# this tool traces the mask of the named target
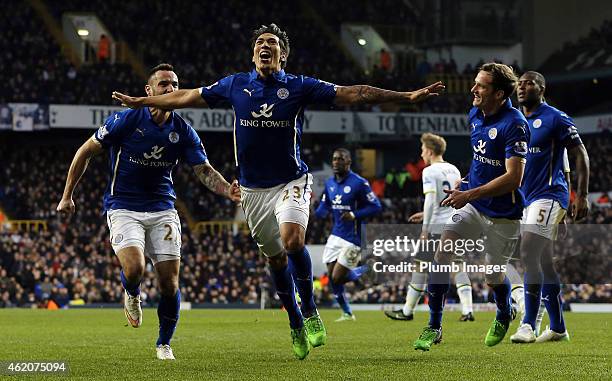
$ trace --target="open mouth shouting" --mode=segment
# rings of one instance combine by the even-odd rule
[[[261,50],[259,54],[259,58],[261,63],[266,64],[270,64],[272,61],[272,55],[271,51],[267,50]]]

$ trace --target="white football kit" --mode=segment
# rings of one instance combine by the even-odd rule
[[[443,190],[450,190],[454,188],[456,183],[461,180],[461,176],[459,170],[452,164],[445,162],[434,163],[424,169],[422,174],[423,190],[423,194],[435,193],[435,200],[432,215],[429,225],[428,232],[432,234],[441,234],[445,224],[449,219],[453,212],[452,207],[443,207],[439,204],[448,196]]]

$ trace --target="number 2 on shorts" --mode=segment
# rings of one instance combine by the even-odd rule
[[[167,241],[172,241],[172,229],[171,225],[167,224],[164,224],[164,227],[168,230],[165,236],[164,235],[164,240]]]

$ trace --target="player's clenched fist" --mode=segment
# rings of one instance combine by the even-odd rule
[[[59,203],[56,209],[57,212],[63,217],[70,217],[75,211],[75,205],[73,200],[71,199],[62,199]]]
[[[238,203],[241,201],[241,195],[240,188],[239,184],[237,180],[234,180],[230,185],[229,190],[228,188],[228,193],[227,197],[231,200]]]

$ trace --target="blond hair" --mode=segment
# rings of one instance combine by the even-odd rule
[[[445,153],[446,149],[446,142],[444,138],[438,135],[430,133],[425,133],[421,136],[420,140],[426,148],[431,149],[436,156],[441,156]]]

